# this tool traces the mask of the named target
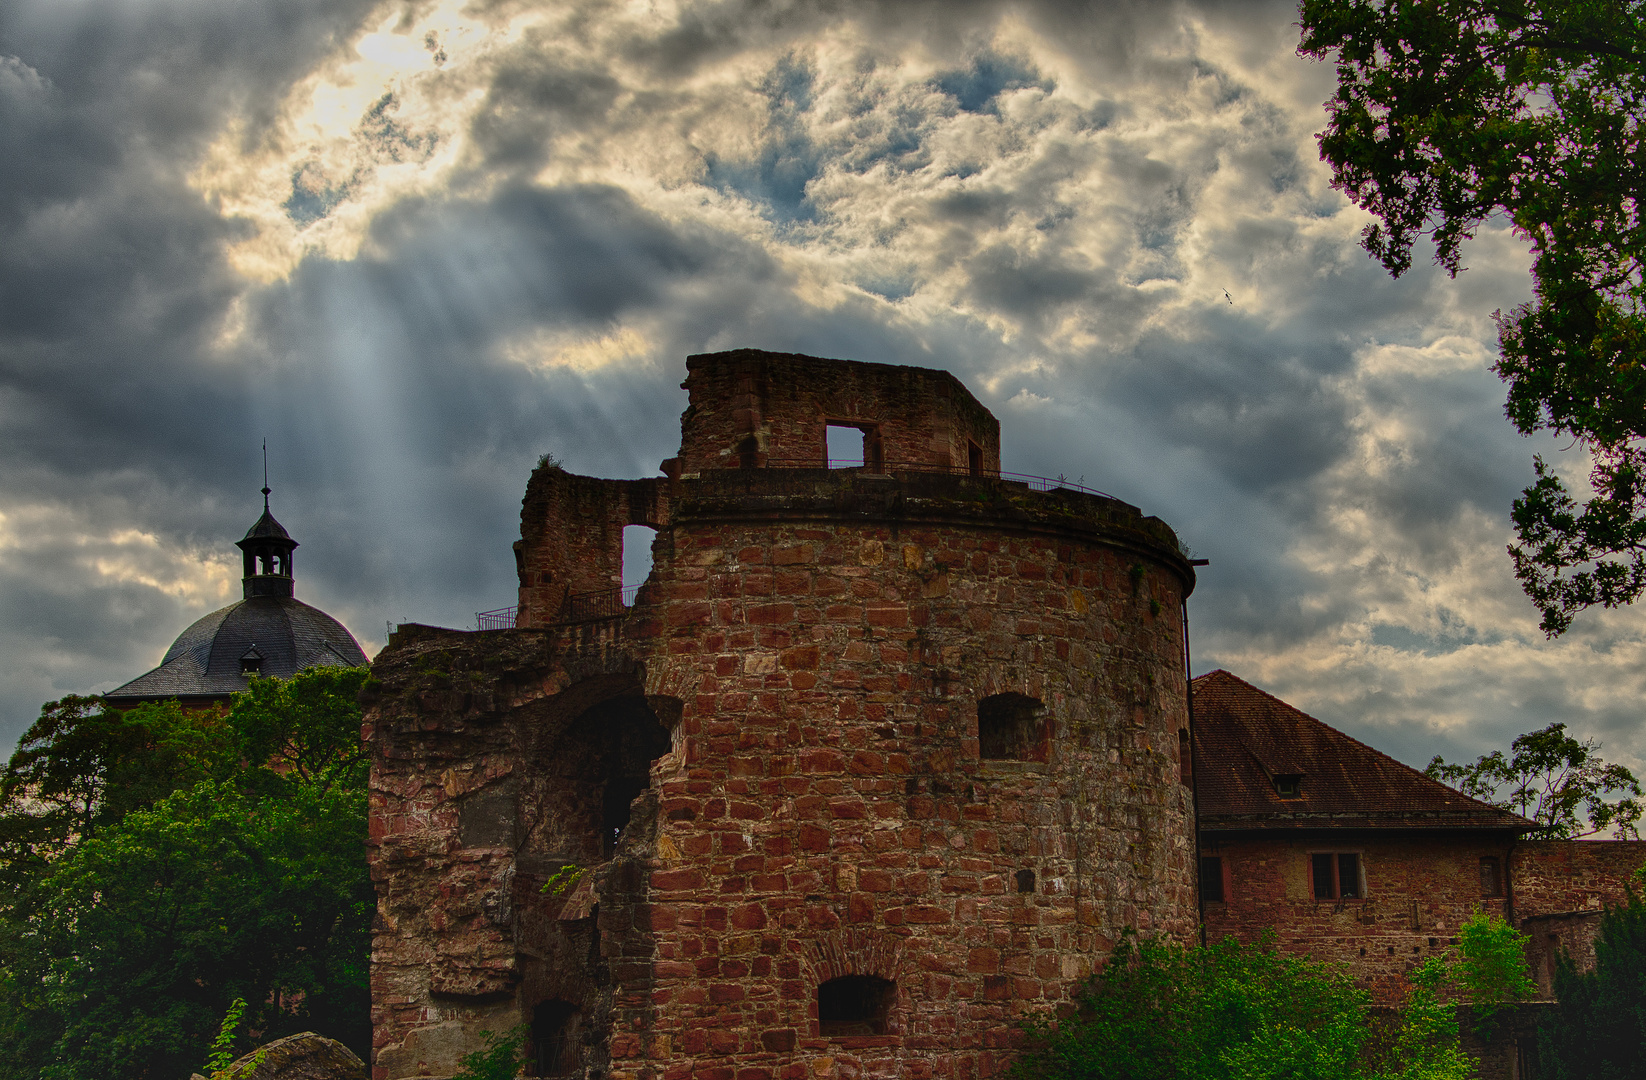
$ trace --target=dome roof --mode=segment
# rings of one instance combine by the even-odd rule
[[[174,641],[157,668],[104,695],[115,706],[168,698],[223,697],[246,689],[249,674],[243,661],[252,661],[257,674],[287,678],[307,668],[319,666],[365,666],[369,661],[349,631],[329,614],[288,596],[251,596],[205,616],[191,625]]]

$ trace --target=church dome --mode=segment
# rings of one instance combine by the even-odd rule
[[[111,705],[125,709],[144,701],[178,698],[198,702],[223,699],[245,689],[252,674],[285,678],[316,666],[365,666],[369,660],[348,630],[334,617],[293,597],[292,551],[298,544],[269,513],[267,486],[263,515],[238,544],[245,556],[244,599],[198,619],[174,640],[157,668],[104,695]]]

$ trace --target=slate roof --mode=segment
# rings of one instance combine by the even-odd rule
[[[174,641],[157,668],[104,695],[114,706],[128,707],[141,701],[174,698],[222,697],[246,689],[247,677],[242,673],[241,658],[253,649],[262,659],[261,674],[286,678],[308,668],[319,666],[364,666],[369,660],[346,628],[327,613],[288,596],[253,596],[209,614],[192,624]]]
[[[266,505],[263,513],[249,530],[241,542],[247,540],[271,538],[290,540],[290,536],[286,529],[274,518]],[[292,546],[299,546],[294,540]]]
[[[1332,829],[1486,829],[1523,832],[1536,827],[1530,820],[1471,798],[1362,743],[1221,669],[1193,679],[1193,762],[1199,827],[1202,831]],[[1281,798],[1275,785],[1276,776],[1301,776],[1296,798]]]

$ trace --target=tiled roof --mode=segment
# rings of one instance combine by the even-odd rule
[[[1535,824],[1520,816],[1475,800],[1360,742],[1221,669],[1193,679],[1194,773],[1200,830],[1409,828],[1527,830]],[[1301,777],[1295,798],[1282,798],[1276,789],[1275,777]]]
[[[344,625],[322,611],[288,596],[253,596],[202,617],[182,633],[169,648],[159,667],[104,695],[113,705],[125,707],[147,699],[219,697],[244,690],[248,682],[240,661],[253,650],[261,659],[260,674],[285,678],[315,666],[363,666],[369,661]]]

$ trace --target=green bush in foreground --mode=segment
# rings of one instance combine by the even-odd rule
[[[1109,964],[1089,982],[1076,1015],[1056,1024],[1031,1028],[1035,1042],[1014,1068],[1013,1075],[1028,1080],[1377,1080],[1463,1080],[1471,1074],[1470,1062],[1462,1053],[1452,1008],[1438,1002],[1437,989],[1448,973],[1441,964],[1424,965],[1394,1030],[1374,1036],[1368,1013],[1369,998],[1341,968],[1278,952],[1271,939],[1248,946],[1231,939],[1207,947],[1188,948],[1159,940],[1140,941],[1131,933],[1122,938]]]

